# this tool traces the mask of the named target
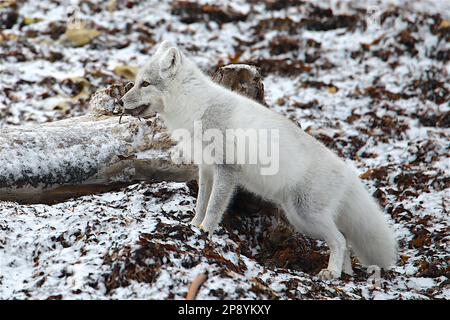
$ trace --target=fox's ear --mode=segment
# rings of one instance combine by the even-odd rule
[[[160,60],[160,75],[163,77],[171,76],[175,75],[177,71],[181,61],[181,55],[180,51],[176,48],[172,47],[165,51]]]
[[[167,50],[168,49],[172,47],[177,47],[171,42],[167,40],[163,40],[158,46],[156,52],[156,54],[160,53]]]

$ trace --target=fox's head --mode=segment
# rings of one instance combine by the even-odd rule
[[[124,109],[124,113],[139,117],[148,118],[156,112],[161,113],[164,109],[164,104],[163,93],[167,92],[168,88],[173,82],[177,80],[179,72],[181,68],[181,63],[184,58],[182,52],[174,45],[167,41],[163,41],[158,47],[156,52],[139,72],[137,75],[136,80],[133,86],[121,99]]]

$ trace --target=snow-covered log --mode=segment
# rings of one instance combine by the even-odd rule
[[[110,190],[136,181],[149,180],[166,180],[183,181],[193,178],[189,167],[180,169],[169,161],[170,141],[165,142],[157,138],[161,136],[158,126],[153,126],[157,119],[152,119],[149,124],[130,117],[125,117],[120,125],[117,117],[98,117],[89,115],[31,127],[25,127],[1,130],[0,141],[0,200],[27,202],[56,202],[70,197]],[[148,159],[139,159],[140,153],[146,150],[153,150]]]

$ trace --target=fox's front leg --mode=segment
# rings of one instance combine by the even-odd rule
[[[214,168],[212,189],[207,208],[206,215],[199,227],[206,232],[212,234],[218,226],[229,203],[236,188],[237,183],[234,171],[229,166],[223,165],[219,165]]]
[[[213,175],[210,168],[202,164],[199,168],[199,179],[198,186],[199,184],[199,189],[196,206],[196,213],[191,223],[192,225],[199,226],[204,219],[211,192],[213,183]]]

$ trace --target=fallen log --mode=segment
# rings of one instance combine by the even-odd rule
[[[113,190],[137,181],[160,181],[164,180],[179,181],[195,179],[195,167],[186,165],[181,168],[170,162],[171,141],[163,142],[154,139],[154,134],[161,134],[153,126],[130,117],[125,118],[122,124],[118,125],[118,117],[108,117],[100,118],[89,116],[84,116],[43,125],[24,128],[2,130],[0,138],[0,200],[27,203],[54,203],[71,197]],[[154,157],[141,158],[142,151],[153,150]]]

